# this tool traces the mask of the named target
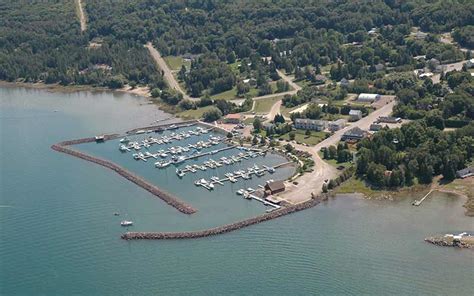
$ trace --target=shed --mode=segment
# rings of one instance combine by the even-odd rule
[[[474,167],[470,167],[460,170],[457,171],[456,174],[457,177],[463,179],[472,176],[474,176]]]
[[[360,110],[350,110],[349,114],[351,122],[352,121],[357,121],[361,119],[362,117],[362,111]]]
[[[237,113],[232,113],[234,114],[227,114],[224,119],[225,124],[226,123],[235,124],[239,124],[242,120],[242,115]]]

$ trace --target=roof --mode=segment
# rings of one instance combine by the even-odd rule
[[[269,190],[273,192],[273,191],[277,191],[285,188],[284,182],[280,180],[277,181],[269,182],[266,186]]]
[[[470,174],[474,174],[474,167],[467,167],[469,168],[462,169],[457,171],[456,173],[460,176],[462,176]]]
[[[380,94],[364,93],[360,93],[358,97],[359,99],[361,98],[376,99],[379,95]]]
[[[352,109],[351,111],[350,109],[349,115],[361,115],[362,113],[362,111],[360,110],[356,110]]]
[[[327,78],[323,75],[319,74],[315,76],[315,79],[321,81],[325,81]]]
[[[346,120],[341,118],[342,119],[340,119],[333,121],[328,122],[329,125],[344,125],[346,122]]]
[[[233,114],[228,114],[224,117],[227,119],[241,119],[242,115],[237,113],[231,113]]]
[[[357,127],[355,127],[351,129],[350,130],[345,132],[344,135],[345,136],[350,136],[361,137],[365,136],[365,131]]]
[[[316,125],[325,125],[327,122],[323,120],[317,120],[301,118],[297,118],[296,120],[295,118],[295,123],[313,124]]]

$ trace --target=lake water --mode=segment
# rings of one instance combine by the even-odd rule
[[[123,94],[81,92],[65,94],[22,88],[0,88],[0,295],[151,295],[216,295],[239,294],[255,295],[322,294],[470,295],[474,271],[474,251],[435,247],[423,242],[423,238],[432,234],[462,231],[474,231],[474,220],[463,215],[462,199],[442,194],[434,194],[419,207],[409,205],[415,197],[407,197],[399,201],[368,201],[356,196],[340,196],[314,208],[224,235],[194,240],[170,241],[122,241],[119,236],[124,230],[118,224],[125,216],[135,221],[134,230],[185,230],[200,229],[249,217],[263,212],[265,208],[257,203],[244,200],[234,193],[238,188],[252,186],[262,182],[264,178],[217,188],[213,193],[191,185],[198,175],[189,174],[181,180],[177,179],[173,168],[158,171],[152,164],[134,161],[130,155],[119,153],[117,143],[79,145],[81,150],[113,160],[172,192],[198,209],[195,215],[184,215],[122,177],[103,167],[50,150],[51,144],[67,139],[86,137],[102,133],[115,132],[146,125],[168,116],[142,99]],[[270,155],[263,159],[264,164],[279,163],[281,159]],[[119,210],[123,215],[117,218],[111,214]],[[204,176],[215,172],[198,172]],[[290,172],[280,171],[281,177]]]

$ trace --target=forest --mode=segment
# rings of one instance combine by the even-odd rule
[[[271,92],[266,82],[273,80],[274,69],[262,65],[249,71],[244,67],[263,57],[270,57],[276,67],[292,73],[308,65],[318,73],[321,67],[340,60],[345,64],[331,70],[332,79],[355,78],[372,80],[380,77],[376,70],[378,63],[398,67],[414,64],[413,55],[423,54],[438,58],[442,61],[459,60],[462,56],[454,47],[425,40],[408,40],[404,37],[412,26],[418,26],[423,30],[432,34],[457,29],[455,38],[466,44],[470,43],[472,28],[463,28],[473,24],[474,9],[471,1],[461,0],[439,1],[418,0],[400,1],[394,0],[356,1],[350,0],[332,1],[286,0],[274,1],[166,0],[160,1],[138,0],[85,0],[85,8],[88,21],[88,30],[81,34],[72,0],[30,1],[7,1],[0,3],[0,76],[1,80],[71,84],[86,84],[116,88],[126,84],[133,86],[139,84],[161,89],[166,87],[160,73],[154,66],[143,46],[148,41],[153,42],[163,55],[188,55],[201,56],[183,78],[190,94],[197,96],[207,89],[211,94],[239,86],[241,94],[247,91],[239,79],[250,76],[261,81],[257,86],[259,95]],[[237,59],[242,61],[244,75],[236,75],[229,67]],[[366,32],[374,27],[378,29],[378,37],[372,40]],[[350,46],[361,42],[363,46]]]

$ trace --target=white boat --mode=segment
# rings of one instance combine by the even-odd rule
[[[239,195],[243,195],[245,191],[243,189],[239,189],[239,191],[238,189],[236,193]]]
[[[207,184],[210,189],[214,189],[214,187],[215,187],[213,183],[209,183]]]
[[[139,134],[143,134],[147,132],[144,130],[138,130],[134,133]]]
[[[176,172],[179,178],[180,177],[181,178],[185,176],[185,173],[181,170],[177,170]]]
[[[131,221],[125,220],[120,222],[121,226],[128,227],[126,226],[131,226],[133,225],[133,221]]]
[[[123,137],[125,138],[120,139],[120,143],[129,143],[130,141],[127,137]]]

